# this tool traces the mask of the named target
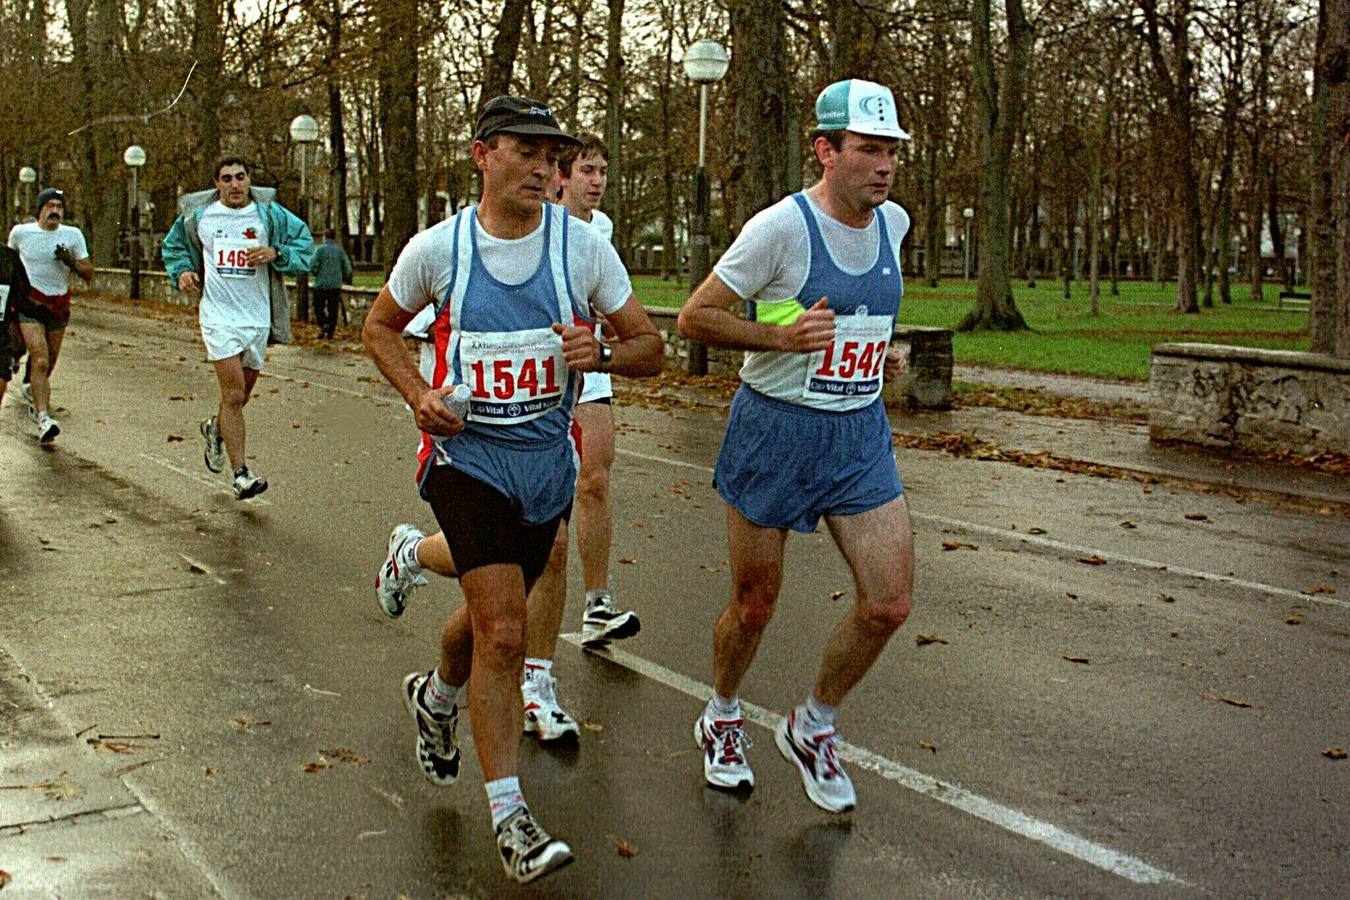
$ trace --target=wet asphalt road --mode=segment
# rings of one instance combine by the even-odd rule
[[[708,484],[725,414],[719,409],[629,396],[618,408],[613,584],[645,626],[610,659],[584,654],[564,637],[556,663],[563,705],[586,725],[578,744],[522,747],[522,785],[543,825],[573,844],[578,861],[523,893],[545,896],[758,897],[1141,895],[1335,895],[1350,869],[1350,762],[1323,757],[1326,747],[1350,747],[1350,530],[1346,519],[1167,488],[901,450],[900,465],[916,521],[915,612],[840,716],[861,801],[852,816],[832,817],[811,806],[766,728],[809,690],[824,640],[853,592],[827,534],[791,538],[783,602],[741,696],[762,710],[751,732],[758,785],[749,797],[706,790],[690,731],[711,674],[710,630],[728,591],[722,504]],[[52,703],[55,721],[70,733],[146,735],[121,754],[79,749],[93,776],[123,787],[192,880],[144,861],[137,879],[169,896],[277,897],[514,895],[499,869],[467,725],[460,730],[468,761],[459,785],[440,789],[423,780],[412,759],[413,727],[398,699],[402,675],[432,665],[438,624],[460,594],[449,581],[421,589],[400,621],[380,615],[370,586],[392,524],[435,525],[412,487],[415,438],[409,418],[364,357],[291,347],[274,350],[248,415],[252,463],[273,485],[259,501],[240,505],[202,465],[196,423],[214,405],[215,385],[190,322],[154,322],[100,308],[78,311],[55,380],[64,432],[51,450],[37,446],[15,396],[0,409],[0,648]],[[137,854],[101,867],[80,858],[104,837],[91,832],[56,861],[32,835],[0,836],[0,863],[40,896],[118,895],[119,865],[135,869]],[[579,568],[574,560],[565,632],[579,628]]]

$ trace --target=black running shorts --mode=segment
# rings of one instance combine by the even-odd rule
[[[560,524],[570,520],[571,504],[557,517],[540,524],[528,524],[522,519],[521,512],[505,495],[489,485],[449,466],[432,465],[421,490],[445,536],[459,576],[484,565],[497,564],[519,565],[528,589],[545,569]]]

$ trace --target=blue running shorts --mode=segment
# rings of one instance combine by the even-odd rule
[[[722,498],[749,521],[759,526],[814,533],[822,516],[856,514],[880,507],[904,493],[894,455],[890,425],[881,401],[858,410],[840,413],[818,410],[775,400],[742,385],[734,396],[725,436],[714,473],[714,484]]]

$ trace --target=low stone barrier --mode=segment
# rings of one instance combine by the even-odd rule
[[[908,365],[902,378],[885,386],[883,396],[886,402],[905,403],[915,408],[948,409],[952,399],[952,333],[951,329],[897,324],[892,339],[908,350]],[[678,310],[665,307],[647,307],[647,312],[664,340],[669,364],[684,368],[688,355],[688,342],[679,335],[677,327]],[[195,307],[198,297],[172,289],[164,271],[141,272],[141,298]],[[127,269],[100,268],[95,271],[94,283],[84,290],[124,296],[129,292],[129,273]],[[347,286],[341,290],[351,324],[360,325],[379,289]],[[742,363],[743,352],[709,347],[707,355],[709,374],[736,375]],[[291,302],[294,311],[295,295],[292,282]]]
[[[1186,442],[1214,448],[1233,448],[1257,452],[1284,450],[1310,455],[1329,449],[1350,453],[1350,361],[1317,354],[1192,343],[1155,344],[1151,358],[1149,392],[1149,431],[1151,439]]]

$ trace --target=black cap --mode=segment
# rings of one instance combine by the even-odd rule
[[[38,193],[36,201],[36,208],[35,215],[40,215],[42,210],[46,203],[53,200],[57,200],[65,207],[67,203],[65,194],[59,189],[52,187],[47,187]]]
[[[528,98],[500,95],[488,101],[479,116],[474,137],[475,142],[485,140],[493,134],[503,132],[520,135],[555,138],[566,143],[581,144],[578,139],[562,131],[551,109],[542,103]]]

